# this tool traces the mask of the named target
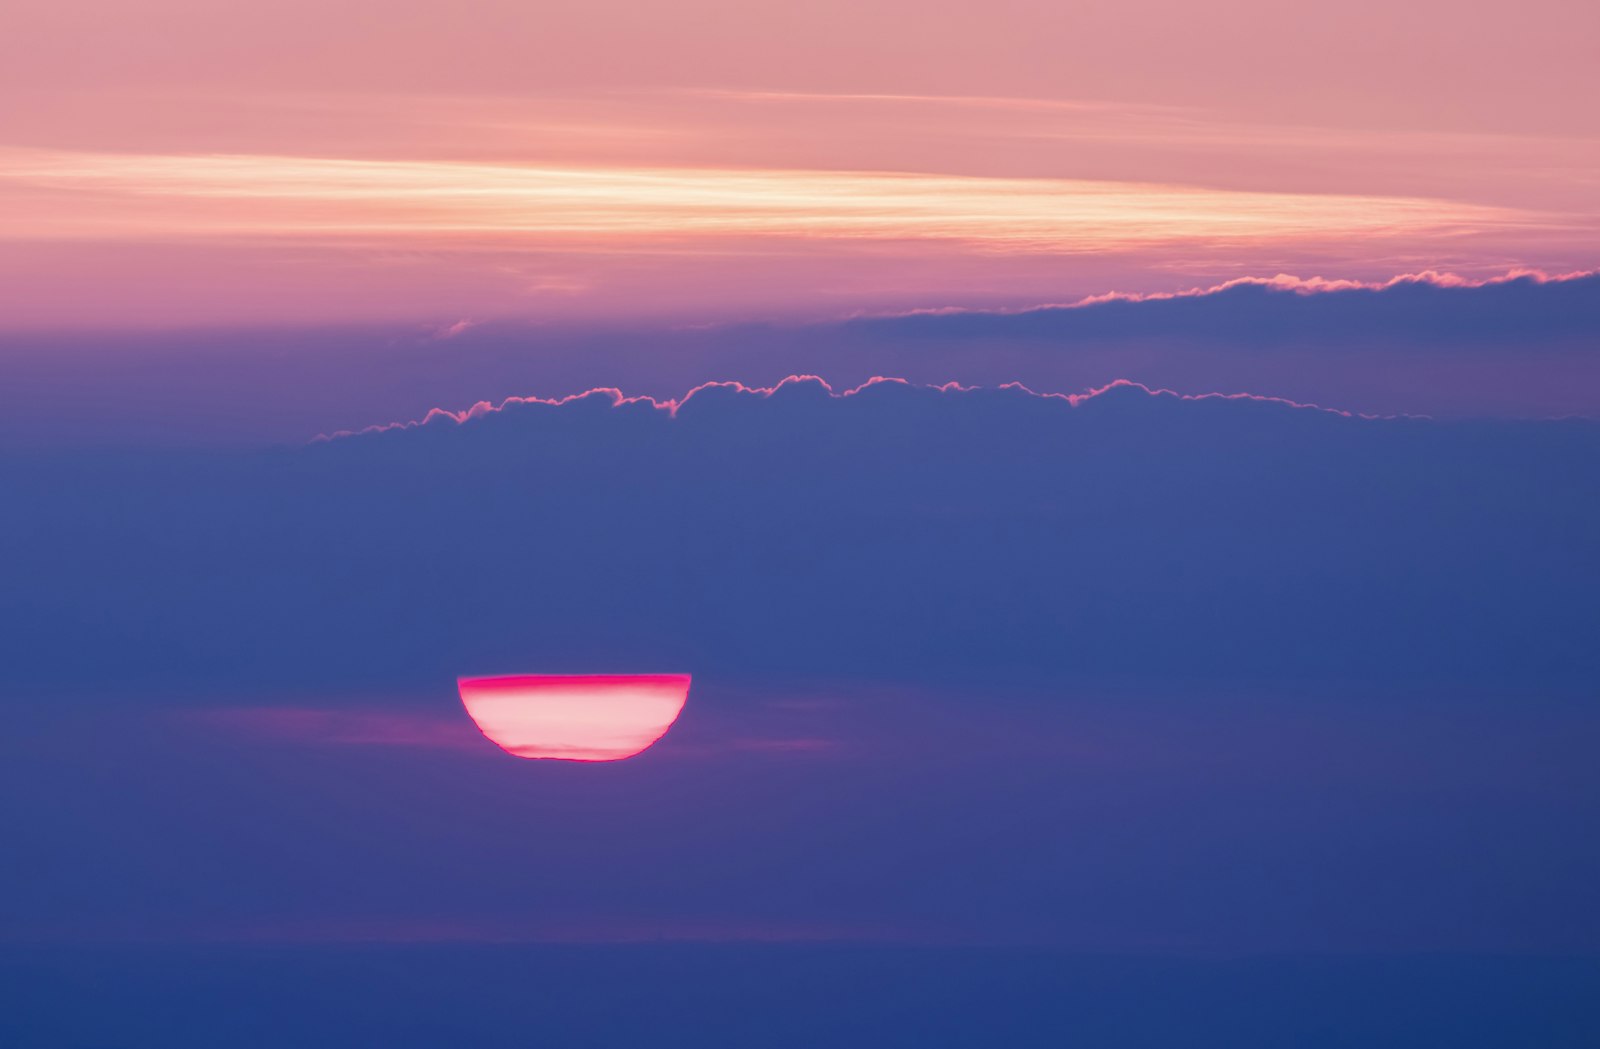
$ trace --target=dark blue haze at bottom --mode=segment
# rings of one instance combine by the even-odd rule
[[[0,959],[0,1043],[15,1049],[278,1049],[285,1046],[462,1047],[557,1046],[904,1047],[1288,1047],[1582,1049],[1600,1045],[1600,958],[1413,956],[1276,957],[1224,960],[1095,957],[1014,950],[771,945],[751,946],[652,945],[561,947],[237,947],[8,950]]]

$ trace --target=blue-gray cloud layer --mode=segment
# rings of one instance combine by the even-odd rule
[[[14,554],[0,608],[6,626],[0,674],[9,685],[96,692],[113,683],[192,691],[245,682],[314,688],[392,683],[496,671],[690,669],[698,673],[947,680],[1133,678],[1591,681],[1600,668],[1594,587],[1600,580],[1600,426],[1582,421],[1474,423],[1363,419],[1258,400],[1186,399],[1120,386],[1077,405],[1011,388],[946,392],[885,382],[841,398],[814,380],[787,383],[770,396],[727,386],[700,390],[676,413],[598,393],[559,405],[524,403],[478,418],[270,452],[45,454],[9,458],[4,543]]]

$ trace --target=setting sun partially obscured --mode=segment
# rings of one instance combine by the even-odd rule
[[[691,679],[689,675],[516,675],[458,679],[463,705],[485,736],[509,753],[519,757],[588,761],[611,761],[631,757],[649,748],[666,733],[685,705]]]

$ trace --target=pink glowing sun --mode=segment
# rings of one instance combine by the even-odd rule
[[[612,761],[636,756],[659,740],[675,721],[686,703],[691,677],[685,674],[655,675],[524,675],[460,678],[457,684],[464,707],[482,733],[505,751],[521,758],[581,761]]]

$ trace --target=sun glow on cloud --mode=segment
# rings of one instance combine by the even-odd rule
[[[984,177],[942,174],[715,168],[646,168],[319,158],[263,155],[140,155],[14,150],[0,154],[0,191],[29,202],[12,234],[45,239],[145,239],[244,238],[361,243],[397,239],[502,247],[545,243],[570,248],[592,242],[598,247],[734,237],[957,241],[998,252],[1084,253],[1179,241],[1244,244],[1254,240],[1470,230],[1513,220],[1518,213],[1490,207],[1399,197],[1259,192],[1073,179]]]

